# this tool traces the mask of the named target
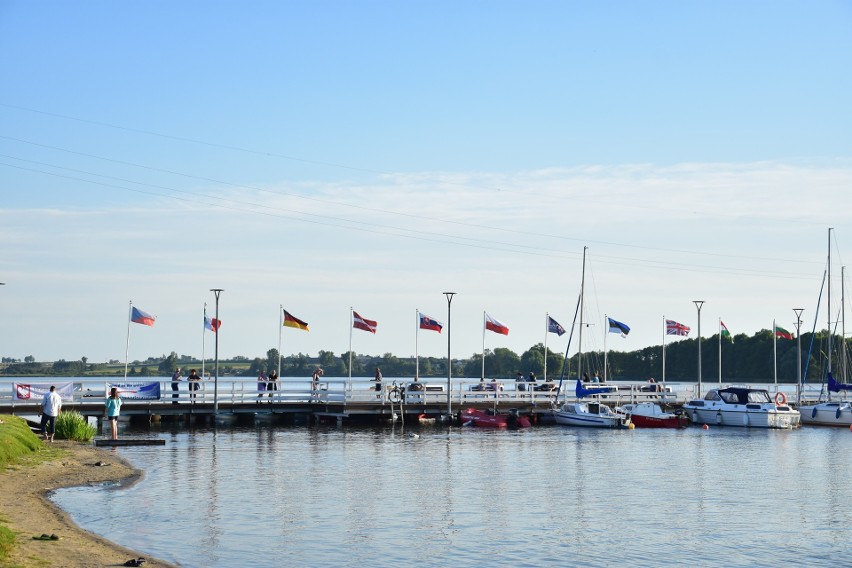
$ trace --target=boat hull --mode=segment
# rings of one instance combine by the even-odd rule
[[[559,409],[554,409],[552,413],[555,421],[558,425],[594,428],[627,428],[629,421],[626,415],[615,412],[604,406],[596,403],[589,404],[578,403],[564,405]]]
[[[627,415],[633,425],[637,428],[681,428],[686,427],[689,423],[689,418],[687,414],[681,412],[677,413],[665,412],[658,404],[652,403],[625,404],[620,410]]]
[[[501,413],[495,414],[469,408],[462,411],[460,418],[461,423],[464,424],[478,427],[504,429],[530,428],[531,423],[528,417],[517,413]]]
[[[800,419],[799,412],[788,411],[737,409],[719,409],[707,408],[703,409],[689,408],[688,412],[693,423],[700,424],[727,426],[761,428],[788,429],[799,427]]]
[[[830,402],[800,407],[801,422],[804,424],[813,425],[836,426],[848,427],[852,426],[852,405],[848,402],[842,402],[834,403]]]

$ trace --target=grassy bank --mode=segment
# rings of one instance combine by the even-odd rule
[[[55,450],[45,450],[44,446],[39,437],[32,432],[26,421],[19,417],[7,415],[0,415],[0,471],[4,471],[10,467],[32,463],[49,454],[55,456]],[[6,526],[7,521],[4,517],[0,517],[0,565],[3,565],[14,547],[16,536],[14,532]]]

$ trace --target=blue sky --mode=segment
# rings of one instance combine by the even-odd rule
[[[846,2],[121,2],[0,2],[0,193],[0,355],[44,359],[124,359],[128,301],[159,318],[154,328],[133,326],[130,359],[172,352],[200,355],[202,304],[213,301],[209,288],[221,288],[221,354],[257,356],[278,345],[278,305],[310,323],[311,333],[284,330],[282,353],[349,349],[349,308],[380,323],[376,336],[356,331],[352,348],[358,353],[413,355],[416,308],[446,323],[446,289],[459,293],[453,303],[453,354],[466,357],[482,349],[482,311],[510,325],[509,337],[488,334],[485,345],[522,351],[543,340],[546,312],[568,327],[579,290],[582,248],[589,246],[586,320],[593,321],[584,350],[603,348],[603,313],[631,325],[629,338],[607,337],[610,349],[628,350],[661,343],[663,315],[697,328],[694,300],[703,299],[702,334],[715,334],[720,316],[734,335],[793,322],[792,307],[805,307],[806,328],[812,325],[825,260],[827,227],[836,227],[836,275],[849,235],[852,132],[852,6]],[[446,335],[420,334],[420,354],[445,355]],[[563,352],[566,339],[550,335],[547,346]]]

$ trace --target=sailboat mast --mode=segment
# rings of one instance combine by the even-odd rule
[[[583,320],[584,302],[585,263],[587,246],[584,246],[583,251],[583,261],[581,279],[580,306],[579,313],[579,324],[578,347],[578,379],[582,381],[583,371],[582,348]]]
[[[845,383],[847,375],[846,343],[845,322],[845,266],[841,266],[841,318],[842,322],[841,329],[842,333],[841,350],[841,375],[842,377],[841,382]]]
[[[827,267],[828,282],[827,291],[828,341],[828,358],[827,369],[828,373],[832,373],[832,344],[831,321],[831,241],[831,233],[833,229],[829,227],[828,232],[828,244]]]

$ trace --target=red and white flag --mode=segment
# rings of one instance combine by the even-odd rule
[[[359,329],[370,332],[374,334],[376,333],[377,323],[376,321],[371,320],[361,317],[358,313],[353,311],[353,327]]]
[[[485,327],[486,329],[499,334],[507,335],[509,334],[509,330],[508,326],[496,319],[485,313]]]

